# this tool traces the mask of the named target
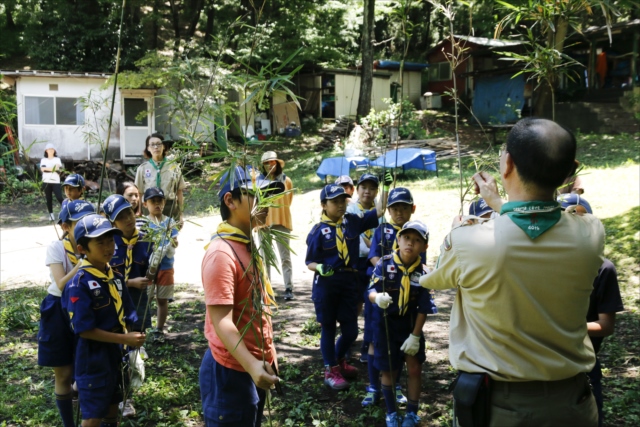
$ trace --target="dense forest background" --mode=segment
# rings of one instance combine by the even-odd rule
[[[273,60],[284,60],[298,49],[303,48],[289,65],[341,67],[353,67],[362,60],[363,11],[371,2],[375,4],[373,42],[374,58],[401,59],[406,50],[406,61],[424,62],[426,54],[448,31],[448,21],[433,3],[428,1],[349,0],[127,0],[125,5],[122,41],[121,69],[134,71],[136,62],[151,52],[193,56],[207,56],[210,52],[224,50],[227,64],[249,63],[257,67]],[[13,70],[27,64],[33,69],[108,72],[114,72],[122,0],[4,0],[0,7],[0,35],[0,68]],[[492,0],[470,0],[450,3],[455,15],[453,26],[454,34],[493,37],[496,26],[512,9],[507,6],[536,8],[536,4],[550,3],[587,5],[571,16],[571,30],[576,31],[594,25],[605,25],[605,17],[600,11],[602,3],[615,12],[610,15],[613,22],[640,18],[640,12],[634,0],[567,0],[560,2],[540,0],[512,0],[510,5]],[[536,26],[534,22],[512,20],[502,33],[503,38],[517,36]]]

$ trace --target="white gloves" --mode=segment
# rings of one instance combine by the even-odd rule
[[[388,293],[384,292],[385,293],[378,293],[375,298],[375,302],[380,308],[384,309],[388,308],[388,307],[393,301],[392,297],[390,297]]]
[[[412,334],[410,334],[401,347],[401,351],[408,355],[413,356],[419,351],[420,343],[420,337]]]

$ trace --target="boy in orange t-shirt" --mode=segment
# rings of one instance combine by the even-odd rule
[[[267,312],[274,297],[259,257],[252,263],[250,247],[253,226],[264,224],[268,209],[251,212],[256,200],[250,174],[240,167],[236,167],[233,172],[236,178],[222,177],[220,196],[221,205],[220,211],[223,221],[213,235],[202,262],[202,278],[206,303],[205,333],[209,346],[201,365],[199,378],[203,412],[206,426],[217,425],[222,421],[238,426],[260,426],[267,390],[274,387],[279,380],[271,365],[276,362],[272,327],[267,313],[257,314],[252,299],[259,295],[263,301],[262,308]],[[256,185],[261,191],[282,191],[282,184],[258,178]]]

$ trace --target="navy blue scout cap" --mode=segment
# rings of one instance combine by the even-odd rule
[[[357,183],[357,187],[361,184],[366,181],[370,181],[374,182],[378,187],[379,183],[379,178],[375,175],[367,173],[364,173],[359,179]]]
[[[95,214],[95,210],[94,206],[90,203],[84,200],[79,199],[70,201],[68,198],[62,204],[61,210],[59,214],[59,224],[69,221],[77,221],[87,215],[91,214]]]
[[[426,225],[420,221],[416,220],[414,221],[410,221],[404,224],[402,228],[397,234],[397,238],[404,232],[408,230],[413,230],[419,233],[422,238],[428,243],[429,237],[429,231]]]
[[[413,205],[414,201],[410,191],[407,188],[399,187],[391,190],[388,198],[387,207],[391,206],[398,203],[403,203]]]
[[[321,191],[320,196],[321,201],[334,199],[341,196],[348,196],[342,186],[334,184],[329,184],[324,187]]]
[[[85,181],[82,175],[78,174],[72,174],[68,176],[67,176],[63,184],[62,183],[62,187],[66,186],[84,188],[85,186]]]
[[[92,214],[84,217],[76,224],[74,231],[74,236],[77,242],[83,237],[96,238],[110,232],[122,236],[122,231],[113,227],[108,219],[96,214]]]
[[[103,203],[102,208],[104,212],[110,221],[115,221],[119,213],[124,209],[131,208],[131,204],[121,195],[115,194],[106,198]]]
[[[588,201],[586,200],[578,194],[570,193],[572,194],[562,194],[558,196],[557,200],[561,205],[562,209],[564,210],[570,207],[579,205],[584,207],[588,214],[593,214],[592,209]]]
[[[473,202],[469,207],[469,215],[472,215],[480,217],[486,214],[494,211],[486,202],[483,198],[479,198],[479,199]]]
[[[218,194],[221,202],[225,194],[232,191],[237,188],[244,188],[248,191],[253,191],[252,176],[255,172],[250,169],[248,171],[238,165],[234,169],[234,174],[232,178],[228,172],[223,175],[219,183],[221,189]],[[284,192],[284,184],[281,182],[268,180],[261,174],[256,176],[256,188],[261,190],[270,189],[269,196]]]
[[[353,180],[347,175],[341,175],[336,179],[335,184],[340,185],[344,184],[348,184],[353,186]]]
[[[163,190],[157,187],[151,187],[146,189],[143,195],[143,202],[145,202],[152,198],[156,197],[160,197],[164,199],[166,198],[164,193]]]

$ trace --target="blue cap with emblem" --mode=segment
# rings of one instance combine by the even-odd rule
[[[422,238],[428,243],[429,239],[429,231],[427,227],[423,222],[416,220],[405,223],[401,230],[396,234],[398,239],[400,235],[408,230],[413,230],[419,233]]]
[[[223,200],[225,194],[230,192],[237,188],[244,188],[248,191],[253,191],[252,179],[253,169],[246,170],[240,166],[236,166],[232,178],[228,172],[223,175],[219,183],[221,189],[218,194],[221,201]],[[273,181],[266,179],[262,174],[256,174],[256,188],[262,190],[270,189],[269,196],[275,195],[284,191],[284,183],[277,181]]]
[[[558,196],[557,200],[561,205],[562,209],[565,210],[572,206],[581,206],[585,209],[587,213],[592,214],[592,209],[588,201],[582,197],[578,194],[570,193],[572,194],[562,194]]]
[[[482,217],[484,215],[488,213],[495,212],[486,202],[483,198],[479,198],[479,199],[473,202],[469,207],[469,215],[473,215],[478,217]]]
[[[357,183],[357,187],[361,184],[366,181],[370,181],[374,183],[375,183],[377,187],[379,184],[379,178],[375,175],[368,173],[364,173],[359,179]]]
[[[61,210],[59,214],[59,224],[69,221],[77,221],[87,215],[91,214],[95,214],[95,210],[94,206],[90,203],[84,200],[79,199],[73,200],[66,199],[62,204]]]
[[[115,221],[119,213],[123,210],[127,208],[131,208],[131,204],[121,195],[115,194],[106,198],[102,205],[102,209],[107,216],[110,221]]]
[[[411,192],[406,188],[402,187],[398,187],[391,190],[389,194],[387,205],[388,207],[398,203],[401,203],[413,205],[414,201]]]
[[[77,242],[83,237],[92,238],[96,238],[108,233],[112,233],[122,235],[122,231],[113,227],[108,219],[100,215],[92,214],[84,217],[77,223],[74,229],[74,236]]]
[[[84,188],[85,184],[85,181],[82,175],[78,174],[72,174],[68,176],[67,176],[63,184],[62,183],[62,187],[66,186]]]
[[[321,201],[334,199],[341,196],[348,196],[342,186],[334,184],[329,184],[324,187],[321,191],[320,196]]]
[[[165,199],[165,195],[162,189],[158,187],[151,187],[146,189],[143,195],[143,202],[145,202],[152,198],[156,197],[160,197],[164,199]]]

